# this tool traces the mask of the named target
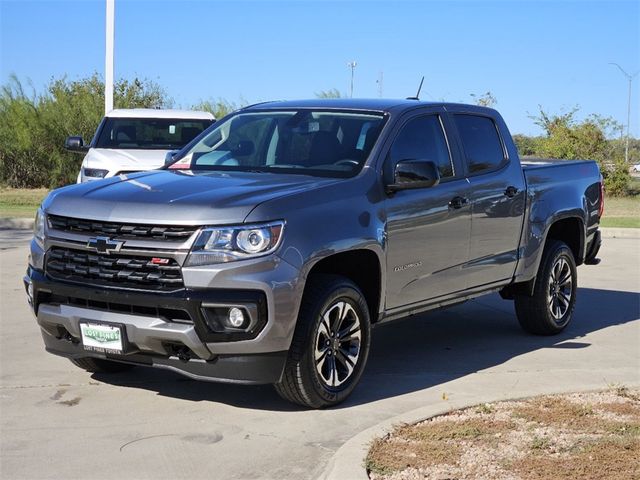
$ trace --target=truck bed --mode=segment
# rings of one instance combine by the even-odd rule
[[[562,159],[544,158],[524,156],[520,158],[521,164],[524,170],[532,170],[544,168],[549,167],[556,167],[562,165],[569,165],[590,164],[595,161],[589,160],[570,160]]]

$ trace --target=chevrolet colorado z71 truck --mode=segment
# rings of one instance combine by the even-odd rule
[[[594,161],[534,161],[522,163],[504,121],[495,110],[475,106],[400,100],[351,100],[341,99],[265,103],[242,109],[219,121],[179,151],[174,162],[158,171],[136,173],[53,190],[38,210],[25,285],[48,352],[66,357],[88,371],[116,372],[138,365],[170,369],[196,379],[241,383],[272,383],[283,398],[313,408],[335,405],[351,393],[363,373],[370,347],[372,325],[461,302],[493,291],[514,302],[517,318],[525,331],[543,335],[558,334],[570,322],[576,301],[577,265],[597,263],[603,202],[602,178]]]

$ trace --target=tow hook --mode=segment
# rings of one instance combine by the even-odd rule
[[[191,359],[191,355],[189,349],[185,347],[180,349],[176,352],[176,353],[179,360],[185,363],[186,363]]]

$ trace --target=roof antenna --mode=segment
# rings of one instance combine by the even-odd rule
[[[407,97],[407,100],[419,100],[419,96],[424,80],[424,76],[423,76],[420,83],[418,90],[415,96],[413,97]]]

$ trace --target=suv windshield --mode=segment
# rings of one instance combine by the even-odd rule
[[[101,129],[95,145],[96,148],[142,149],[155,149],[172,150],[181,148],[192,140],[210,125],[213,121],[209,120],[138,118],[121,118],[107,117]]]
[[[315,111],[305,109],[301,110],[244,112],[236,114],[218,125],[167,168],[174,169],[213,170],[296,173],[310,175],[345,177],[352,176],[359,172],[379,135],[384,119],[382,114],[339,111]]]

